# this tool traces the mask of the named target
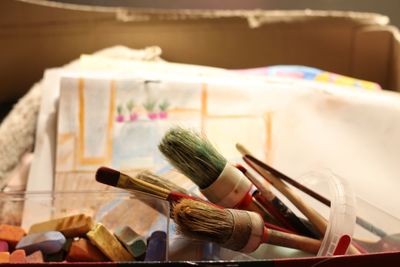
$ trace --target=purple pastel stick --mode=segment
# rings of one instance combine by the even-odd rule
[[[164,261],[166,260],[166,256],[167,236],[165,232],[161,231],[156,231],[151,234],[147,241],[147,249],[145,259],[145,261]]]
[[[23,249],[28,254],[32,253],[39,250],[45,255],[52,254],[59,252],[63,247],[66,241],[66,239],[63,234],[57,231],[50,231],[46,232],[42,232],[30,234],[22,238],[17,244],[16,249]]]
[[[9,252],[9,246],[7,242],[2,240],[0,240],[0,252]]]

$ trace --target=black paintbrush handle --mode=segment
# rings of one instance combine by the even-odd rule
[[[305,223],[292,211],[277,197],[275,196],[270,200],[264,197],[259,191],[254,191],[253,195],[268,211],[272,215],[287,229],[299,234],[314,238],[319,238],[319,235],[314,231],[307,227]]]

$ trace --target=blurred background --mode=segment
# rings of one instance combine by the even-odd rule
[[[213,54],[214,66],[223,67],[244,67],[261,66],[261,55],[255,55],[254,51],[268,48],[274,40],[260,42],[259,36],[266,36],[262,29],[248,30],[241,28],[247,23],[232,20],[228,23],[232,36],[234,32],[246,31],[252,39],[247,40],[254,47],[239,59],[235,49],[239,49],[240,45],[229,43],[217,34],[213,34],[216,30],[193,20],[185,22],[185,26],[172,21],[149,21],[148,27],[156,32],[155,36],[146,35],[145,21],[129,23],[116,18],[115,7],[138,9],[168,10],[172,9],[219,10],[239,9],[246,10],[305,10],[335,10],[379,13],[390,18],[389,24],[400,27],[400,0],[296,0],[253,0],[241,1],[237,0],[223,1],[206,0],[200,1],[170,0],[16,0],[0,0],[0,56],[2,63],[0,67],[0,79],[4,88],[0,96],[0,121],[19,98],[36,82],[40,80],[46,68],[57,67],[67,63],[84,53],[90,53],[108,46],[119,44],[140,48],[150,45],[160,45],[165,53],[166,59],[179,62],[212,65],[193,51],[185,49],[185,54],[192,60],[181,61],[182,47],[191,41],[184,39],[192,33],[191,37],[200,38],[195,46],[206,45],[202,37],[209,33],[215,38],[208,41],[214,46],[224,47],[224,53],[236,56],[237,66],[231,66]],[[331,43],[328,34],[320,33],[320,40],[308,40],[313,44],[318,43],[327,50]],[[341,48],[336,43],[334,49],[340,56],[330,59],[336,63],[349,55],[343,54],[350,49],[349,45]],[[263,54],[263,58],[274,59],[272,63],[277,64],[300,63],[298,62],[277,62],[278,53]],[[326,70],[347,75],[358,76],[350,71],[340,72],[342,68],[335,64]],[[386,36],[384,47],[390,47],[390,36]],[[322,57],[302,53],[302,58],[313,56],[317,59]],[[180,39],[167,38],[167,36],[177,34]],[[108,7],[97,9],[91,13],[92,7]],[[74,6],[80,8],[82,12],[74,11]],[[379,56],[382,62],[388,60],[383,56]],[[313,66],[323,68],[322,63]],[[360,77],[364,79],[369,78],[375,81],[373,77]],[[233,28],[239,22],[240,28]],[[131,34],[133,29],[136,29],[135,35]],[[188,28],[195,29],[196,34]],[[324,56],[334,55],[330,52]],[[286,53],[295,54],[292,50]],[[254,66],[248,63],[253,60]],[[65,3],[64,9],[59,7]],[[393,63],[385,63],[388,67]]]
[[[115,6],[139,8],[185,9],[262,9],[271,10],[278,9],[287,10],[300,9],[337,10],[349,11],[372,12],[380,13],[389,16],[392,25],[400,26],[400,0],[310,0],[245,0],[233,0],[225,1],[205,0],[200,1],[190,0],[139,0],[55,0],[51,0],[54,2],[60,2],[76,4],[107,6]]]

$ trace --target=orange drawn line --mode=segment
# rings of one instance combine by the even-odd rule
[[[57,154],[57,163],[61,165],[66,163],[71,158],[73,158],[71,154],[69,153],[61,154],[60,152],[58,153]]]
[[[79,161],[82,161],[83,159],[84,152],[85,146],[84,132],[85,132],[84,122],[85,118],[84,111],[85,113],[84,96],[84,79],[80,77],[79,82],[78,88],[79,94],[79,141],[78,139],[79,145]]]
[[[266,160],[269,163],[271,163],[272,159],[272,113],[270,112],[264,114],[264,120],[265,124],[266,134],[265,138],[266,138],[265,142]]]
[[[112,149],[112,135],[113,115],[115,103],[115,80],[111,81],[110,100],[109,115],[107,123],[108,123],[107,135],[106,144],[106,152],[105,150],[106,155],[102,157],[85,157],[84,153],[85,149],[85,114],[85,107],[84,100],[85,102],[84,93],[85,93],[84,86],[84,80],[81,78],[79,81],[79,142],[78,155],[79,163],[85,165],[103,164],[111,161]]]
[[[190,112],[192,113],[197,112],[201,112],[201,110],[200,109],[190,108],[173,108],[169,110],[168,109],[168,113],[181,113]]]
[[[81,159],[80,163],[86,165],[95,165],[104,164],[105,160],[106,160],[105,157],[86,157]]]
[[[257,115],[208,115],[208,118],[211,119],[239,119],[244,118],[242,119],[254,118],[258,119],[260,117]]]
[[[113,128],[114,116],[115,104],[116,84],[115,80],[111,81],[110,99],[109,116],[108,120],[107,145],[107,152],[106,150],[107,155],[106,155],[108,162],[111,162],[112,158],[112,136]]]
[[[205,125],[206,119],[208,115],[208,103],[207,101],[208,99],[207,84],[203,83],[201,89],[201,133],[204,137],[205,135]]]
[[[75,133],[59,133],[57,139],[57,145],[61,145],[69,141],[71,140],[69,139],[73,139],[75,135],[73,134]]]

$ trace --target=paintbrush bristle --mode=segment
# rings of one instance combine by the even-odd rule
[[[206,188],[210,185],[219,177],[227,162],[225,158],[219,153],[207,139],[192,131],[180,127],[176,127],[169,130],[165,135],[159,145],[159,149],[171,164],[189,178],[202,189]]]
[[[227,211],[199,201],[184,199],[174,206],[173,212],[174,220],[178,226],[177,231],[187,236],[197,239],[223,244],[229,239],[232,234],[234,224],[232,215]]]
[[[136,176],[137,178],[146,182],[150,183],[168,190],[174,192],[182,193],[188,195],[189,195],[188,191],[185,189],[170,181],[163,177],[157,175],[148,170],[143,170],[145,171],[139,172]]]

